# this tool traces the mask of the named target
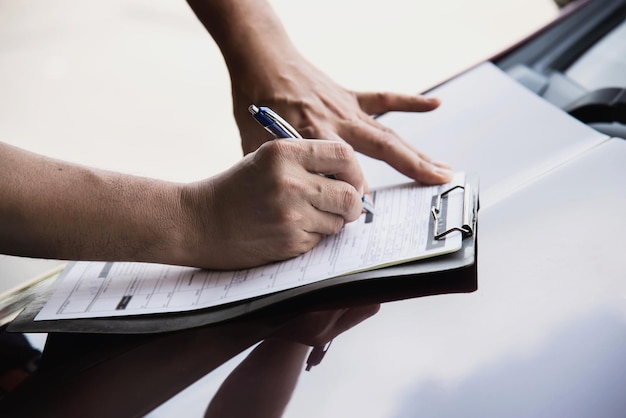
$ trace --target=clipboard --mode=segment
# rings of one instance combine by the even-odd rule
[[[478,189],[478,176],[468,174],[464,184],[443,190],[433,198],[430,210],[431,218],[429,232],[434,240],[441,240],[453,232],[459,232],[463,236],[461,249],[452,253],[382,268],[334,277],[298,287],[223,305],[190,311],[125,316],[48,320],[34,320],[54,290],[53,285],[29,304],[7,328],[13,332],[48,332],[146,334],[176,331],[256,316],[340,308],[376,303],[381,303],[432,295],[454,293],[468,293],[477,290],[477,221],[479,208]],[[446,225],[442,214],[451,193],[458,189],[463,190],[463,210],[461,223],[457,225]]]

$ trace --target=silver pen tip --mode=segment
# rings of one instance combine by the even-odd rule
[[[376,214],[375,209],[373,203],[372,203],[367,199],[365,195],[363,195],[361,199],[362,201],[362,206],[365,211],[370,213],[373,215],[375,215]]]
[[[253,104],[251,104],[248,109],[250,113],[254,115],[258,113],[259,112],[259,108]]]

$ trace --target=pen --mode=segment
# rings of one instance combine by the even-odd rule
[[[279,115],[268,107],[258,107],[252,103],[248,108],[254,119],[277,139],[284,138],[302,138],[302,136],[286,121]],[[374,214],[374,205],[366,199],[365,194],[361,198],[363,209],[367,212]],[[332,175],[327,178],[335,178]]]
[[[258,107],[253,104],[249,106],[249,110],[252,115],[259,124],[276,138],[278,139],[283,138],[302,138],[302,136],[287,122],[275,112],[268,107]]]

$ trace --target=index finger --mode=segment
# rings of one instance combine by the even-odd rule
[[[417,150],[410,144],[398,136],[395,132],[371,119],[371,124],[361,121],[344,125],[341,132],[342,137],[352,144],[356,150],[371,157],[384,161],[406,176],[426,184],[441,184],[451,180],[453,173],[446,164],[433,162],[429,157]]]
[[[307,151],[301,159],[304,168],[310,172],[323,174],[351,184],[358,192],[362,194],[365,187],[365,179],[352,146],[347,143],[342,141],[326,140],[306,140]]]
[[[426,112],[436,109],[440,104],[439,99],[432,97],[427,97],[420,95],[413,95],[382,92],[364,92],[360,93],[356,93],[356,97],[362,110],[369,115],[375,115],[385,113],[391,111],[418,112]]]

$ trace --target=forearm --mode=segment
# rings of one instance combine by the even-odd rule
[[[120,260],[174,262],[181,246],[180,228],[176,223],[180,216],[179,186],[166,182],[88,168],[40,156],[0,143],[0,253],[37,257],[65,259]]]
[[[286,73],[277,66],[286,69],[291,64],[302,65],[302,57],[292,43],[282,24],[267,0],[187,0],[196,15],[219,46],[232,78],[236,78],[238,82],[233,88],[249,91],[247,96],[258,97],[273,91],[269,86],[273,86],[277,83],[283,84],[285,80],[274,80],[277,73]],[[267,92],[249,92],[257,88],[262,85]],[[246,84],[247,80],[255,80],[254,84]]]
[[[28,256],[78,260],[143,261],[217,269],[236,269],[252,267],[297,256],[309,250],[325,236],[337,233],[345,223],[356,220],[361,214],[361,192],[364,181],[351,147],[340,142],[294,140],[270,142],[256,152],[248,155],[228,170],[213,177],[187,184],[178,184],[78,166],[34,154],[0,143],[0,253]],[[336,173],[337,180],[330,180],[318,173]]]

